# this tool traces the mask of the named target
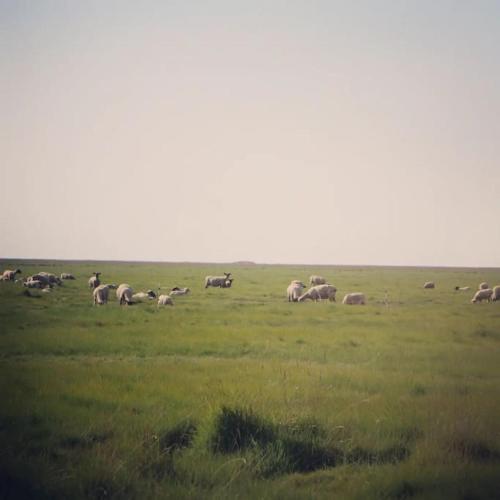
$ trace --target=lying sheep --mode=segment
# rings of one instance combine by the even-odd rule
[[[348,305],[365,305],[365,296],[364,294],[359,292],[354,292],[356,293],[350,293],[345,295],[342,303]]]
[[[25,286],[30,287],[30,283],[34,282],[38,282],[41,284],[41,288],[51,287],[53,286],[50,281],[48,276],[46,274],[48,273],[39,273],[28,277],[24,282]]]
[[[60,278],[62,280],[75,280],[75,276],[69,273],[61,273]]]
[[[214,287],[227,288],[231,287],[232,280],[230,277],[232,273],[224,273],[224,276],[205,276],[205,288],[210,286]]]
[[[332,285],[327,284],[323,284],[312,287],[302,295],[298,299],[299,302],[305,301],[306,299],[310,299],[316,301],[324,299],[335,302],[336,301],[335,297],[337,289]]]
[[[24,282],[23,285],[28,288],[41,289],[45,287],[41,280],[28,280]]]
[[[496,301],[500,300],[500,285],[493,287],[492,301]]]
[[[62,285],[62,281],[59,277],[52,273],[44,272],[39,272],[38,275],[43,276],[45,276],[48,280],[51,286],[56,285]]]
[[[139,292],[132,295],[132,298],[134,302],[138,301],[139,302],[146,300],[152,300],[156,298],[156,295],[154,291],[150,290],[146,291],[148,292]]]
[[[425,282],[423,288],[426,289],[434,289],[435,287],[435,283],[433,282]]]
[[[170,296],[168,295],[160,295],[158,299],[158,306],[171,305],[173,306],[174,305],[172,300]]]
[[[297,280],[293,280],[290,284],[287,289],[287,298],[289,302],[297,302],[299,298],[302,294],[303,290],[305,287],[305,285]]]
[[[124,283],[119,285],[116,291],[116,295],[120,305],[126,304],[127,305],[132,305],[133,303],[132,297],[133,295],[133,291],[130,285]]]
[[[487,282],[482,282],[481,284],[480,282],[478,289],[480,290],[484,289],[488,289],[490,288]]]
[[[468,286],[462,287],[456,286],[455,289],[457,291],[466,291],[470,290],[470,287]]]
[[[93,289],[97,288],[100,284],[100,280],[99,277],[102,273],[98,272],[94,272],[92,277],[89,278],[88,283],[89,288]]]
[[[481,289],[476,292],[472,300],[470,301],[473,303],[481,302],[484,300],[488,300],[486,301],[490,302],[493,294],[493,290],[488,288],[489,289]]]
[[[22,272],[19,268],[15,270],[5,270],[2,275],[0,279],[0,281],[15,281],[17,273],[18,274],[22,274]]]
[[[103,305],[107,304],[108,300],[109,292],[110,288],[112,288],[112,285],[111,285],[105,284],[107,285],[100,285],[93,290],[94,305]]]
[[[169,293],[169,295],[179,296],[183,295],[187,295],[190,291],[190,289],[188,288],[173,287]]]
[[[311,286],[319,285],[327,283],[325,278],[315,275],[311,275],[309,281]]]

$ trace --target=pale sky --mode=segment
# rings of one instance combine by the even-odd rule
[[[271,263],[500,266],[500,1],[232,1],[92,1],[0,0],[0,257],[230,262],[240,260]]]

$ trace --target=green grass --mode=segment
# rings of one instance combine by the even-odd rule
[[[21,267],[24,276],[38,271],[71,272],[78,278],[47,294],[33,291],[38,297],[26,297],[20,284],[0,282],[0,498],[431,498],[498,498],[500,487],[500,303],[471,305],[472,292],[483,279],[493,285],[500,284],[500,270],[276,266],[60,262],[0,262],[2,268]],[[120,308],[113,295],[108,306],[93,307],[87,280],[93,271],[101,271],[103,283],[129,283],[136,291],[187,285],[192,295],[174,298],[175,306],[158,309],[155,302]],[[291,279],[307,280],[310,274],[322,274],[338,287],[338,303],[287,303],[284,290]],[[235,280],[232,289],[203,289],[203,277],[232,270]],[[343,294],[362,290],[367,296],[367,306],[342,306]],[[436,290],[424,290],[421,285],[428,280],[436,281]],[[471,292],[455,292],[454,286],[471,286]]]

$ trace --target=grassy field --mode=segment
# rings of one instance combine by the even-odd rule
[[[21,267],[24,277],[38,271],[71,272],[78,278],[47,294],[35,291],[32,297],[24,296],[21,284],[0,283],[0,498],[457,498],[461,499],[500,498],[500,303],[470,304],[473,292],[481,281],[500,285],[500,270],[229,265],[0,261],[2,269]],[[175,307],[158,308],[155,302],[120,308],[114,296],[107,306],[93,307],[87,280],[93,271],[102,271],[102,283],[129,283],[136,291],[187,285],[193,293],[175,299]],[[338,303],[287,303],[284,290],[291,279],[307,280],[310,273],[323,275],[338,288]],[[232,289],[203,289],[204,275],[232,271],[235,280]],[[341,297],[351,291],[365,291],[367,306],[342,306]],[[424,290],[421,285],[428,280],[436,281],[436,290]],[[455,285],[472,287],[470,292],[454,292]]]

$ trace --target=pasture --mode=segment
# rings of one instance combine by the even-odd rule
[[[78,278],[46,294],[35,290],[29,298],[20,284],[0,282],[0,438],[0,498],[343,498],[498,498],[500,487],[500,303],[470,304],[470,299],[481,280],[500,285],[500,269],[464,269],[297,266],[1,261],[1,269],[20,267],[25,277],[38,271],[71,272]],[[86,281],[93,271],[100,271],[102,283],[129,283],[135,291],[187,285],[192,294],[174,298],[175,306],[158,308],[155,302],[119,307],[112,290],[108,306],[94,307]],[[337,303],[287,303],[284,291],[291,279],[307,280],[310,274],[321,274],[338,288]],[[231,271],[235,280],[231,289],[203,289],[204,275]],[[362,290],[367,296],[367,306],[346,306],[341,303],[344,293]],[[435,290],[423,290],[424,281],[436,281]],[[455,292],[456,285],[472,287],[469,292]]]

